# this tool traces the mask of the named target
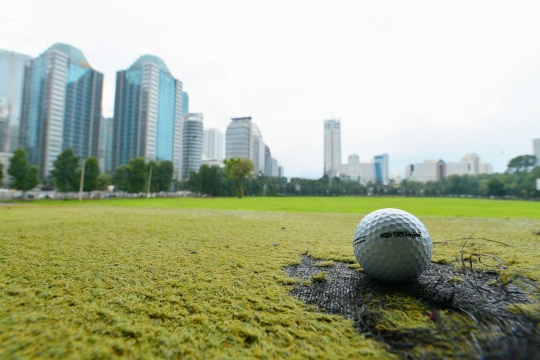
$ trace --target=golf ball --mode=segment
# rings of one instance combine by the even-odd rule
[[[420,220],[406,211],[390,208],[375,211],[369,214],[361,220],[356,229],[353,239],[353,248],[356,259],[366,273],[380,280],[394,282],[409,280],[417,277],[429,266],[432,256],[432,243],[428,230]]]

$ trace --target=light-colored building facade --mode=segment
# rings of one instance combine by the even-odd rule
[[[198,172],[202,163],[203,141],[204,134],[203,127],[203,114],[197,113],[189,113],[184,117],[183,148],[183,154],[184,158],[183,160],[182,179],[188,179],[190,171]]]
[[[364,185],[368,185],[369,183],[382,182],[384,178],[388,179],[388,159],[388,155],[384,154],[386,156],[378,158],[376,156],[371,163],[361,163],[358,154],[351,154],[348,158],[347,164],[343,164],[340,170],[340,178],[345,180],[356,181]]]
[[[25,65],[33,58],[29,56],[5,50],[0,50],[0,152],[12,153],[21,146],[20,140],[21,116],[24,86]]]
[[[324,174],[331,178],[338,176],[342,164],[341,161],[341,134],[340,119],[330,119],[324,121]]]
[[[491,164],[487,163],[480,163],[480,167],[479,174],[493,174],[493,167]]]
[[[285,177],[284,168],[283,166],[278,166],[278,177]]]
[[[175,180],[181,178],[183,166],[183,97],[182,82],[173,77],[163,60],[153,55],[142,55],[126,70],[117,71],[114,118],[115,123],[114,128],[113,153],[112,167],[116,169],[119,165],[127,164],[131,158],[143,157],[146,161],[160,161],[167,160],[173,163]]]
[[[187,92],[182,92],[182,116],[184,116],[188,114],[189,112],[189,96]]]
[[[66,148],[72,148],[77,155],[84,159],[90,156],[98,157],[103,80],[103,74],[92,69],[82,52],[78,49],[66,44],[57,43],[52,46],[41,55],[27,63],[25,70],[25,80],[22,109],[21,124],[21,141],[27,151],[30,163],[38,166],[40,170],[40,176],[43,180],[48,176],[58,155]]]
[[[112,154],[114,123],[114,118],[102,118],[100,126],[100,132],[99,153],[98,160],[101,173],[107,173],[113,171],[112,164]]]
[[[272,177],[278,177],[279,175],[279,167],[278,160],[274,158],[271,159],[272,163]]]
[[[444,161],[438,159],[436,160],[427,160],[422,163],[410,164],[406,166],[405,171],[405,177],[407,180],[423,182],[434,181],[442,180],[445,176],[445,165]]]
[[[446,166],[445,177],[447,177],[453,175],[472,175],[473,169],[473,164],[470,162],[449,162],[445,164]]]
[[[267,176],[272,176],[273,171],[272,170],[272,160],[271,151],[269,147],[270,146],[265,145],[265,169],[264,174]]]
[[[252,133],[252,154],[251,158],[253,162],[254,166],[254,174],[265,174],[265,144],[263,140],[262,135],[257,125],[253,122]]]
[[[540,166],[540,139],[534,139],[533,142],[533,153],[536,157],[536,166]]]
[[[1,182],[0,180],[0,188],[4,187],[8,187],[7,186],[9,182],[9,178],[8,171],[10,159],[13,155],[13,153],[1,152],[0,153],[0,162],[3,166],[3,178]]]
[[[226,132],[226,144],[225,157],[226,159],[237,158],[245,158],[252,159],[252,131],[253,125],[251,117],[243,117],[241,118],[231,118],[232,122],[228,126]]]
[[[208,129],[204,130],[203,153],[203,160],[214,160],[220,162],[222,162],[224,158],[224,135],[220,130],[213,128]]]
[[[478,155],[474,153],[472,153],[464,155],[460,162],[465,163],[471,164],[471,168],[470,173],[472,175],[477,175],[479,174],[480,164],[480,159]]]

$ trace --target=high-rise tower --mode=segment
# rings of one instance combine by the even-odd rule
[[[324,120],[324,174],[331,178],[338,176],[341,166],[341,141],[340,120],[337,119]]]
[[[226,132],[226,151],[225,155],[226,159],[237,158],[252,158],[252,138],[253,126],[251,117],[244,117],[242,118],[231,118],[232,122],[228,126]]]
[[[223,133],[219,130],[214,128],[210,128],[204,131],[203,154],[203,158],[210,160],[214,160],[221,163],[224,158],[224,137]]]
[[[123,164],[127,164],[131,158],[141,157],[148,161],[154,160],[159,161],[167,160],[173,162],[175,179],[180,179],[182,172],[182,166],[183,100],[182,82],[174,78],[161,58],[151,55],[142,55],[129,69],[117,71],[114,118],[113,163],[113,169]]]
[[[28,153],[29,161],[40,168],[40,177],[45,179],[53,168],[53,163],[64,148],[72,148],[76,154],[84,159],[90,156],[98,156],[103,80],[103,74],[92,69],[82,52],[78,49],[66,44],[56,43],[38,57],[27,64],[25,71],[25,81],[22,110],[21,133],[21,140]]]
[[[15,149],[21,147],[20,140],[21,114],[24,84],[25,65],[31,60],[31,56],[15,53],[10,51],[0,50],[0,152],[13,153]]]
[[[190,171],[198,172],[201,166],[202,161],[203,141],[203,114],[197,113],[188,113],[184,119],[183,150],[183,157],[182,179],[188,179]]]

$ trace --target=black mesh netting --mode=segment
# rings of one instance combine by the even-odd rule
[[[328,313],[341,315],[352,320],[359,331],[385,344],[389,350],[407,358],[438,358],[457,357],[487,359],[540,359],[540,335],[538,314],[516,311],[516,304],[534,304],[537,283],[525,277],[502,279],[497,271],[477,270],[463,260],[456,266],[449,264],[432,264],[415,282],[392,284],[377,281],[357,269],[350,268],[348,263],[336,262],[328,267],[315,266],[321,262],[303,254],[301,263],[284,269],[288,275],[302,280],[290,293],[308,304],[316,305]],[[411,297],[419,300],[429,309],[420,316],[426,316],[435,326],[406,328],[380,325],[392,323],[392,319],[386,318],[385,309],[396,306],[396,297]],[[315,275],[326,272],[326,281],[308,281]]]

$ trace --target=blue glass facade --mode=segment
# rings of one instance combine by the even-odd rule
[[[60,152],[67,148],[72,148],[76,154],[84,158],[91,156],[98,156],[99,134],[103,80],[103,75],[90,67],[81,51],[66,44],[56,44],[28,64],[25,71],[25,83],[23,101],[21,140],[29,154],[29,161],[39,167],[41,178],[46,178],[53,167],[53,163]]]
[[[158,117],[156,147],[156,161],[162,161],[164,160],[173,161],[173,150],[175,111],[176,88],[175,79],[162,72],[160,74],[159,94],[158,105]]]
[[[182,97],[182,83],[173,77],[162,60],[152,55],[142,55],[128,70],[117,71],[117,81],[115,103],[115,114],[113,155],[112,166],[113,170],[120,165],[127,164],[131,158],[141,157],[148,161],[152,160],[161,161],[167,160],[172,161],[176,174],[181,171]]]
[[[29,56],[20,54],[9,51],[0,50],[0,152],[4,152],[11,153],[21,146],[20,141],[21,115],[24,85],[25,64],[32,58]]]

